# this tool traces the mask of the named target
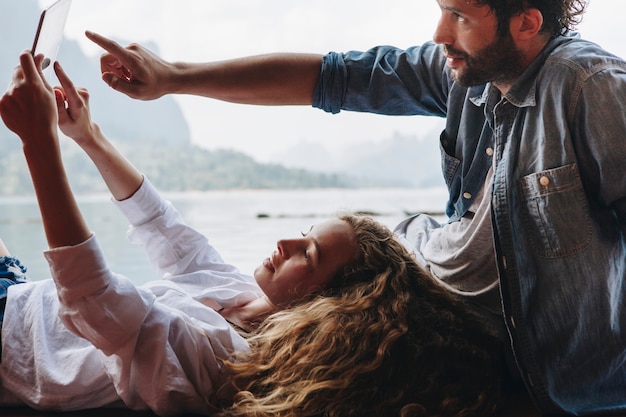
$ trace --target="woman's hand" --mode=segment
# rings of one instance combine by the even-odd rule
[[[42,55],[34,59],[29,51],[25,51],[19,56],[20,64],[14,71],[12,80],[7,90],[0,100],[0,114],[6,126],[20,137],[24,145],[30,145],[34,148],[51,145],[43,141],[49,141],[51,131],[56,132],[58,119],[57,108],[52,87],[47,82],[41,71]]]
[[[30,172],[41,213],[45,232],[50,248],[75,245],[86,240],[90,235],[89,229],[86,225],[71,191],[63,165],[58,138],[58,105],[63,107],[63,115],[68,114],[63,100],[55,99],[64,93],[59,90],[55,91],[45,79],[41,71],[42,56],[33,59],[32,54],[27,51],[20,55],[20,66],[14,71],[13,78],[8,90],[0,100],[0,113],[7,127],[18,135],[22,139],[24,155]]]
[[[60,130],[67,136],[73,139],[79,146],[83,147],[93,141],[99,128],[91,119],[89,104],[89,94],[87,90],[83,88],[76,88],[59,63],[55,61],[54,68],[55,72],[61,84],[61,88],[55,88],[56,105],[58,114],[58,121]]]
[[[86,153],[95,164],[113,195],[118,200],[123,200],[134,194],[143,181],[143,177],[139,171],[113,146],[100,129],[96,123],[92,121],[89,106],[89,92],[83,88],[76,88],[59,63],[56,62],[54,68],[62,87],[55,90],[58,113],[59,127],[63,133],[74,140]]]

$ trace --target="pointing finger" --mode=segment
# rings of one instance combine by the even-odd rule
[[[116,42],[110,39],[103,36],[90,31],[85,32],[86,37],[101,47],[124,63],[125,58],[129,56],[129,51]]]
[[[63,92],[69,108],[73,108],[81,105],[81,98],[71,79],[69,77],[65,72],[59,62],[55,62],[54,67],[55,72],[60,82],[63,89]]]

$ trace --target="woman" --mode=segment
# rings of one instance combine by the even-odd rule
[[[277,248],[255,272],[253,281],[225,263],[202,235],[185,225],[176,211],[110,143],[90,117],[87,91],[75,88],[58,63],[54,67],[62,86],[54,90],[47,84],[30,52],[23,53],[7,93],[0,100],[0,113],[6,125],[20,136],[40,207],[49,248],[46,254],[54,280],[9,286],[2,336],[1,396],[15,395],[18,400],[37,408],[65,410],[109,406],[151,409],[162,416],[187,412],[266,416],[464,415],[492,413],[500,393],[500,360],[498,344],[473,318],[469,310],[434,284],[386,228],[367,218],[345,216],[316,225],[300,239],[278,241]],[[144,245],[152,262],[166,278],[138,288],[110,271],[74,200],[62,165],[56,125],[79,144],[99,169],[116,203],[132,224],[130,238]]]
[[[347,279],[357,283],[351,289],[329,287],[311,301],[271,316],[249,340],[250,352],[237,356],[235,361],[226,363],[237,390],[235,405],[222,416],[428,416],[487,416],[495,411],[500,393],[500,355],[497,350],[497,344],[473,318],[471,312],[436,284],[418,265],[388,230],[380,226],[357,224],[354,231],[361,246],[362,263],[347,275]]]

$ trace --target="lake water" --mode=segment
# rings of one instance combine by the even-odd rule
[[[392,228],[409,213],[420,212],[442,212],[446,199],[446,191],[442,188],[427,189],[350,189],[278,191],[274,190],[227,191],[169,194],[164,194],[178,208],[186,222],[208,236],[212,244],[219,250],[226,261],[239,267],[242,272],[252,273],[255,267],[276,248],[276,240],[298,236],[314,224],[334,216],[341,211],[362,211],[374,213],[377,220]],[[79,196],[78,201],[89,226],[97,236],[112,269],[129,277],[137,284],[160,278],[149,266],[141,249],[129,243],[126,238],[127,223],[124,218],[110,202],[108,195]],[[13,255],[19,257],[28,268],[28,275],[34,280],[49,278],[48,268],[41,252],[47,248],[37,205],[34,197],[0,197],[0,235]]]

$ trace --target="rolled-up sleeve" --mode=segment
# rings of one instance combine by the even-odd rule
[[[76,246],[57,248],[44,252],[57,287],[57,291],[61,305],[59,313],[66,326],[72,331],[91,341],[96,347],[108,354],[112,353],[120,344],[124,344],[136,331],[144,321],[154,301],[154,296],[147,292],[140,292],[128,279],[121,279],[109,270],[95,236],[91,236],[88,240]],[[99,323],[95,327],[92,323]],[[122,298],[124,302],[118,302]]]
[[[321,73],[314,93],[313,106],[330,113],[336,114],[340,112],[345,93],[345,89],[346,69],[343,60],[343,55],[335,52],[331,52],[323,57]]]
[[[343,110],[375,113],[389,115],[424,115],[446,117],[448,91],[452,82],[445,64],[445,57],[438,46],[432,43],[427,43],[422,46],[411,47],[405,50],[389,46],[379,46],[363,52],[353,51],[342,53],[332,52],[324,56],[319,79],[314,91],[313,106],[331,113],[337,113]]]
[[[76,246],[53,249],[45,253],[56,285],[61,305],[59,311],[60,318],[70,331],[86,339],[103,353],[102,362],[118,394],[128,407],[139,410],[149,408],[161,416],[186,412],[208,413],[211,409],[216,391],[222,386],[221,361],[237,350],[247,350],[248,346],[216,312],[210,323],[200,323],[183,313],[158,302],[153,294],[146,289],[134,285],[125,277],[111,272],[106,265],[96,238],[92,237]]]

